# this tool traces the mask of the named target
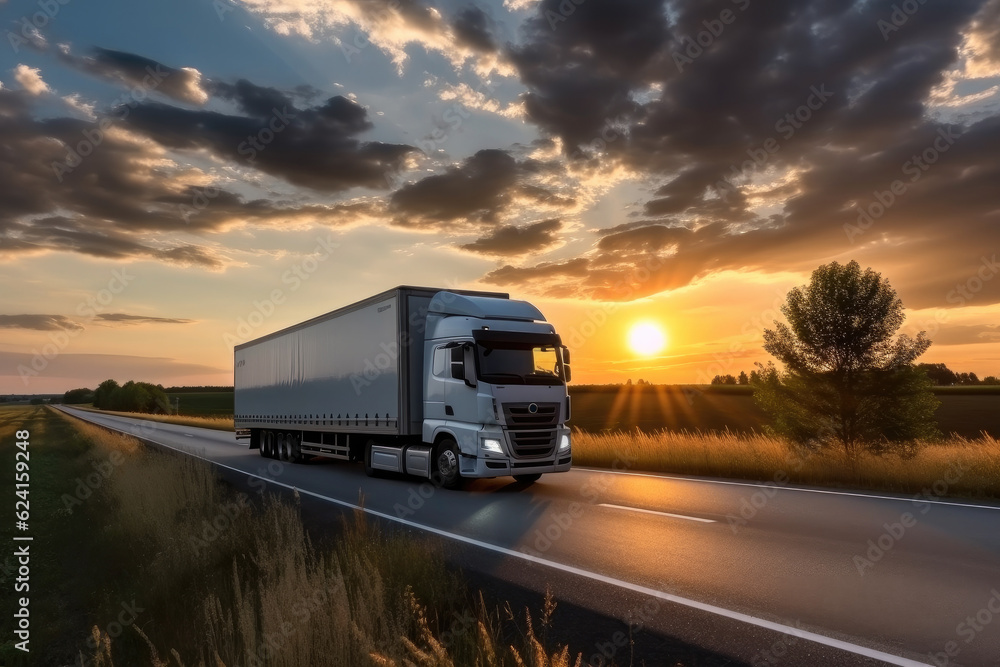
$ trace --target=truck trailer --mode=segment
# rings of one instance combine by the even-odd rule
[[[553,327],[535,306],[500,293],[400,286],[358,302],[234,347],[235,427],[262,456],[298,463],[315,456],[362,462],[369,476],[390,472],[424,477],[450,489],[460,486],[463,479],[511,476],[522,482],[535,482],[542,474],[569,471],[572,461],[567,384],[570,379],[570,354]]]

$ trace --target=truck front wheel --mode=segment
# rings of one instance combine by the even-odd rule
[[[434,460],[434,473],[442,486],[451,489],[455,489],[460,487],[462,480],[460,472],[460,453],[456,442],[449,437],[441,440],[436,449],[436,454]]]

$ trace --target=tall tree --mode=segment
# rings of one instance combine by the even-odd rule
[[[764,330],[765,349],[785,367],[780,371],[771,363],[761,369],[754,398],[774,418],[776,430],[799,441],[839,442],[848,455],[854,456],[862,446],[878,449],[896,443],[932,438],[938,435],[933,415],[938,405],[926,375],[912,364],[931,344],[922,331],[916,338],[895,334],[905,319],[902,303],[888,281],[870,268],[863,271],[855,260],[844,266],[836,262],[816,268],[808,285],[791,289],[781,310],[788,323],[775,322],[775,329]]]

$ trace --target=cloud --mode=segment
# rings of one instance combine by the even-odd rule
[[[600,174],[618,165],[655,186],[635,214],[646,219],[627,223],[622,211],[575,260],[498,268],[484,278],[493,284],[576,297],[634,298],[681,287],[720,271],[807,271],[832,259],[856,258],[889,275],[908,307],[951,307],[946,295],[977,274],[983,250],[1000,246],[996,199],[989,184],[1000,181],[1000,166],[993,157],[1000,146],[1000,117],[983,95],[962,100],[971,111],[957,125],[935,117],[933,93],[973,42],[986,59],[992,59],[997,0],[926,4],[886,40],[876,26],[893,12],[893,1],[854,3],[836,1],[747,3],[676,1],[667,8],[660,2],[582,3],[568,16],[560,15],[558,0],[541,0],[510,57],[524,86],[525,118],[558,143],[574,171],[593,164]],[[734,13],[708,47],[687,49],[724,8]],[[1000,301],[1000,280],[984,282],[974,297],[981,306]],[[860,212],[893,196],[889,208],[868,222]],[[896,180],[904,195],[889,192]]]
[[[26,91],[30,94],[36,96],[51,92],[51,88],[41,79],[40,69],[30,67],[24,64],[18,64],[12,71],[16,80],[22,87]]]
[[[394,214],[394,224],[410,227],[454,227],[455,223],[467,225],[492,225],[501,222],[505,214],[518,202],[529,202],[537,208],[550,207],[554,209],[564,208],[573,204],[572,200],[543,185],[535,184],[534,180],[552,172],[553,166],[529,159],[519,161],[506,150],[485,149],[477,152],[457,166],[448,167],[443,174],[436,174],[406,185],[393,192],[390,198],[390,212]]]
[[[339,193],[354,187],[388,188],[388,176],[402,166],[413,149],[409,146],[360,141],[356,135],[373,127],[363,106],[340,96],[300,109],[289,102],[314,97],[313,91],[298,89],[289,94],[240,80],[234,84],[215,83],[211,89],[216,98],[239,109],[237,113],[185,109],[161,103],[122,105],[98,116],[33,118],[33,96],[24,91],[0,89],[0,144],[9,148],[0,152],[0,254],[11,255],[58,251],[115,259],[154,259],[172,264],[218,270],[231,263],[228,249],[219,244],[193,242],[188,234],[221,231],[232,226],[295,224],[347,225],[370,220],[377,206],[362,199],[325,203],[306,197],[272,197],[252,199],[223,187],[258,172],[323,193]],[[185,155],[212,156],[219,173],[212,175],[183,163]],[[64,100],[83,114],[90,109],[71,95]]]
[[[943,325],[938,332],[931,336],[934,346],[941,346],[993,343],[1000,343],[1000,325],[987,325]]]
[[[197,105],[201,105],[208,101],[209,95],[204,86],[201,73],[196,69],[188,67],[176,68],[165,65],[157,61],[132,53],[101,48],[95,48],[90,56],[77,56],[72,54],[67,46],[60,46],[60,61],[96,77],[114,82],[126,87],[153,91],[182,102]]]
[[[201,364],[189,363],[166,357],[150,357],[130,355],[62,353],[51,359],[46,367],[35,376],[26,378],[30,382],[29,387],[36,387],[45,378],[72,378],[77,386],[94,386],[111,376],[122,380],[133,379],[156,382],[162,382],[167,379],[187,376],[225,373],[224,369]],[[6,369],[6,377],[16,377],[20,383],[22,379],[18,374],[18,368],[32,369],[32,355],[0,351],[0,369]]]
[[[520,227],[512,225],[498,227],[488,235],[480,238],[474,242],[459,246],[464,250],[479,254],[499,256],[516,256],[535,253],[548,249],[558,243],[558,237],[556,233],[561,229],[562,223],[557,219],[551,219]]]
[[[66,317],[61,315],[27,314],[18,314],[16,315],[0,315],[0,328],[35,330],[40,331],[56,331],[69,330],[74,331],[84,329],[81,325]]]
[[[140,104],[131,110],[124,122],[125,126],[168,148],[184,151],[206,151],[221,159],[249,166],[294,184],[325,192],[338,192],[354,187],[387,188],[389,176],[400,169],[408,155],[417,150],[407,145],[360,141],[355,136],[372,128],[366,109],[342,96],[335,96],[316,106],[300,109],[289,103],[289,98],[276,89],[257,86],[247,81],[240,81],[233,86],[217,85],[213,88],[221,97],[234,101],[245,115],[226,114],[215,111],[189,110],[158,103]]]
[[[446,16],[437,8],[416,0],[389,2],[385,0],[240,0],[246,9],[263,17],[266,26],[283,35],[300,35],[314,41],[331,35],[340,46],[349,64],[370,43],[386,54],[401,72],[408,59],[407,48],[415,45],[444,56],[457,68],[471,60],[482,74],[495,70],[505,72],[509,69],[496,47],[495,23],[483,8],[475,5],[464,8],[453,17]]]
[[[93,319],[97,322],[105,324],[126,326],[136,324],[187,324],[195,322],[196,320],[146,316],[121,313],[100,313]]]

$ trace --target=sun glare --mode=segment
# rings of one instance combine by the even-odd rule
[[[666,346],[666,337],[662,328],[658,324],[647,322],[641,322],[634,325],[629,331],[628,340],[629,345],[634,352],[643,356],[650,356],[659,352]]]

